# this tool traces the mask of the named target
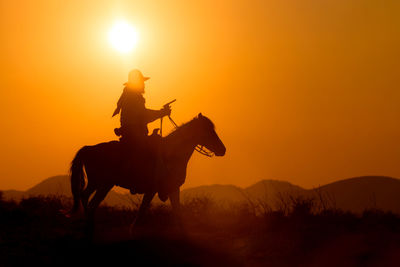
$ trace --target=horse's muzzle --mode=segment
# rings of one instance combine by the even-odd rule
[[[214,152],[215,155],[218,156],[224,156],[226,152],[226,148],[224,147],[222,147],[224,148],[219,151]]]

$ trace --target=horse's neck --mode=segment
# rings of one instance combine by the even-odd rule
[[[193,153],[195,148],[197,144],[195,139],[194,132],[191,130],[189,125],[184,126],[184,128],[180,128],[170,135],[165,137],[165,146],[167,157],[173,156],[175,158],[183,160],[188,161]]]

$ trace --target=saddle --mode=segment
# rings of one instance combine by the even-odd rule
[[[115,128],[114,130],[115,136],[116,134],[119,138],[120,137],[124,134],[124,130],[121,126],[120,128]],[[159,135],[160,128],[157,128],[153,130],[152,135],[149,136],[156,136],[158,135],[159,137],[160,133]]]

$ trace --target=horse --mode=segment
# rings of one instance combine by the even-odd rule
[[[170,201],[174,213],[180,217],[180,186],[185,184],[187,165],[195,149],[199,146],[206,148],[217,156],[225,156],[226,148],[216,132],[213,122],[208,118],[200,113],[194,119],[178,127],[167,136],[160,138],[160,153],[166,170],[163,174],[149,171],[155,164],[148,158],[137,164],[132,163],[132,168],[121,168],[121,145],[119,141],[113,141],[90,146],[84,146],[77,152],[71,164],[70,172],[71,180],[71,189],[73,197],[73,207],[70,214],[77,212],[82,205],[88,220],[94,224],[94,216],[95,210],[114,186],[119,186],[130,190],[134,193],[144,194],[138,213],[132,227],[140,222],[156,193],[160,195],[159,188],[162,183],[167,197]],[[85,172],[87,182],[85,186]],[[93,198],[89,199],[94,192]]]

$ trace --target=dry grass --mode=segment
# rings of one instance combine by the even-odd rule
[[[239,205],[227,207],[219,205],[206,196],[191,199],[183,203],[182,212],[183,227],[178,225],[170,210],[170,206],[158,205],[151,208],[146,219],[146,227],[140,229],[141,235],[133,237],[129,236],[129,227],[136,215],[138,203],[134,202],[131,209],[119,209],[103,206],[97,211],[96,222],[95,241],[91,244],[84,236],[85,221],[81,218],[66,218],[60,211],[71,206],[69,199],[53,197],[38,197],[25,199],[18,203],[0,200],[0,256],[2,265],[69,265],[82,263],[82,260],[92,263],[103,263],[110,261],[114,265],[127,259],[133,263],[200,266],[223,265],[268,266],[378,266],[395,264],[400,251],[400,219],[397,215],[377,210],[366,210],[363,214],[358,215],[336,209],[328,197],[317,195],[313,198],[304,198],[281,194],[274,208],[260,200],[251,200]]]

